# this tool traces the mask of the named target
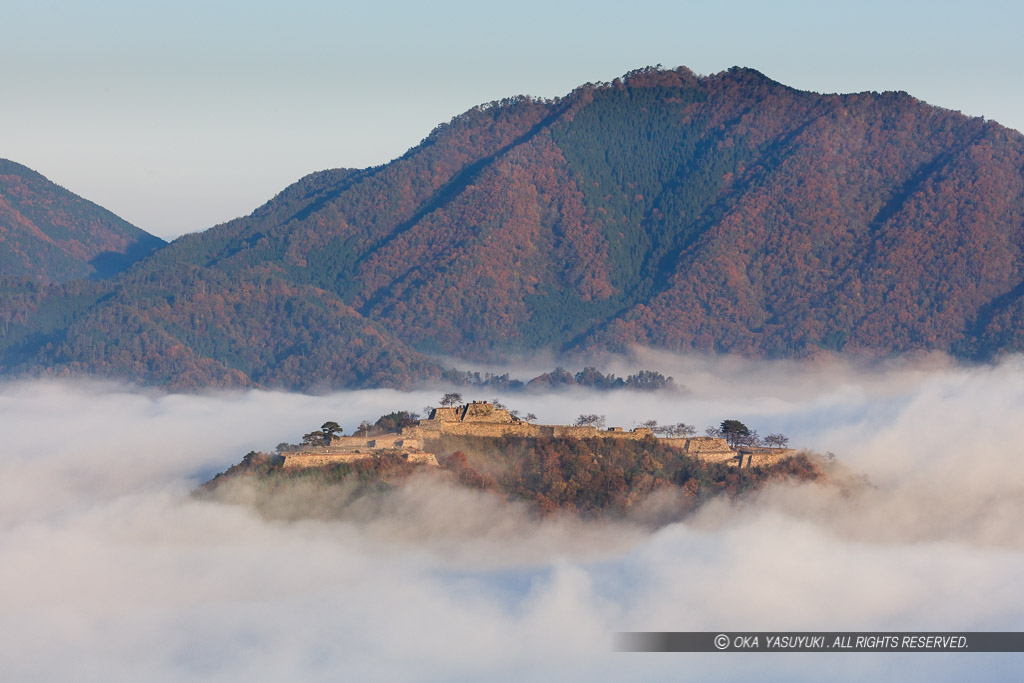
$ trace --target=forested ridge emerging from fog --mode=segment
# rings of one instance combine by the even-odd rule
[[[588,84],[557,100],[516,97],[474,108],[438,128],[402,157],[380,167],[323,171],[304,177],[248,216],[172,242],[111,280],[49,284],[7,277],[0,291],[0,367],[8,375],[96,374],[185,389],[213,386],[321,387],[397,386],[450,377],[437,356],[493,361],[512,353],[624,351],[637,344],[680,352],[731,353],[754,357],[805,357],[828,352],[878,357],[934,349],[968,359],[985,359],[1024,347],[1024,136],[997,124],[928,105],[904,93],[815,94],[786,87],[749,68],[702,77],[681,69],[640,69],[610,83]]]

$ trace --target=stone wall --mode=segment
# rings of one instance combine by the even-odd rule
[[[557,425],[551,427],[551,434],[552,438],[570,438],[577,439],[598,438],[602,435],[596,427],[592,426],[565,426]]]
[[[347,463],[374,455],[367,453],[350,453],[346,454],[330,453],[295,452],[284,454],[283,468],[287,469],[319,467],[340,463]]]
[[[512,436],[524,438],[535,438],[547,435],[538,426],[523,422],[499,423],[475,422],[436,422],[431,424],[408,427],[403,430],[403,434],[415,438],[436,438],[443,434],[465,436],[494,437]]]
[[[694,457],[706,462],[715,463],[725,463],[734,466],[739,465],[738,454],[734,451],[707,451],[691,454]]]
[[[388,452],[395,453],[413,462],[437,466],[438,462],[434,454],[423,451],[425,441],[436,439],[443,435],[498,438],[504,437],[589,439],[594,438],[640,440],[653,436],[651,429],[642,427],[627,431],[617,427],[601,430],[593,426],[535,425],[512,417],[508,410],[499,408],[487,402],[474,402],[463,406],[435,408],[430,419],[418,421],[415,425],[403,428],[402,433],[363,437],[335,437],[328,447],[312,448],[285,454],[285,467],[312,467],[373,457]],[[709,462],[727,462],[733,465],[740,464],[739,453],[727,445],[726,439],[707,437],[658,439],[661,443],[678,448],[687,454]],[[743,467],[771,465],[796,453],[793,449],[742,448]]]
[[[784,459],[795,456],[797,451],[793,449],[777,448],[741,448],[740,453],[743,458],[743,467],[757,467],[773,465]]]
[[[351,463],[359,460],[377,457],[385,453],[393,453],[412,463],[434,466],[439,466],[436,456],[432,453],[419,450],[387,449],[379,449],[375,450],[346,452],[330,452],[326,450],[322,452],[303,451],[284,454],[283,468],[288,469],[293,469],[325,466],[342,463]]]
[[[684,451],[691,454],[730,452],[735,455],[735,451],[729,447],[728,443],[724,438],[704,437],[693,437],[684,439],[671,439],[671,441],[685,441]]]
[[[333,452],[340,452],[344,450],[362,449],[407,448],[418,449],[422,448],[422,441],[414,436],[403,434],[388,434],[373,436],[347,436],[334,436],[326,450]]]
[[[463,406],[462,412],[460,417],[463,422],[510,423],[515,420],[507,409],[498,408],[491,404],[486,402],[473,402]]]
[[[444,435],[470,436],[500,438],[506,436],[524,438],[574,438],[578,439],[597,438],[608,438],[640,440],[653,435],[651,429],[642,427],[627,431],[617,428],[601,430],[593,426],[538,425],[516,420],[504,422],[432,420],[420,420],[417,425],[404,428],[401,436],[418,439],[429,439]],[[676,439],[675,441],[688,441]]]
[[[455,407],[443,406],[434,409],[429,418],[432,421],[458,421],[460,418],[457,410]]]
[[[447,422],[476,422],[499,423],[511,423],[517,421],[507,409],[497,407],[493,404],[485,402],[472,402],[461,406],[453,407],[444,406],[434,409],[429,417],[430,421]]]
[[[423,440],[409,435],[403,434],[386,434],[377,436],[361,437],[334,437],[328,447],[309,447],[302,450],[284,453],[284,468],[316,467],[340,463],[348,463],[362,459],[376,457],[385,453],[392,453],[412,462],[438,466],[435,455],[423,451]]]
[[[500,425],[453,423],[440,430],[431,430],[421,434],[417,434],[418,427],[409,427],[400,434],[371,437],[338,437],[327,447],[312,448],[285,454],[284,468],[316,467],[339,463],[347,463],[388,453],[394,453],[414,463],[439,466],[435,454],[423,451],[423,440],[445,435],[498,438],[508,436],[524,438],[605,438],[631,440],[641,440],[650,435],[650,430],[620,431],[600,431],[593,427],[578,427],[520,424]],[[662,438],[659,442],[679,449],[687,454],[708,462],[738,465],[742,454],[742,467],[770,466],[797,453],[792,449],[744,448],[738,452],[728,447],[724,439],[705,437],[689,438]]]
[[[406,454],[406,458],[409,462],[419,464],[438,467],[440,466],[434,454],[425,452],[411,452]]]

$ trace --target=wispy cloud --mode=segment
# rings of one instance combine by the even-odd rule
[[[294,440],[329,418],[351,427],[386,412],[436,403],[439,392],[364,391],[317,397],[266,392],[185,396],[140,392],[109,384],[27,383],[0,387],[0,419],[4,442],[0,463],[0,676],[5,680],[375,680],[674,679],[684,670],[694,677],[818,680],[825,655],[675,656],[614,653],[612,636],[617,630],[865,629],[1018,630],[1024,622],[1024,531],[1024,448],[1015,434],[1024,422],[1024,365],[1016,358],[995,367],[964,369],[943,362],[867,369],[846,365],[758,364],[723,359],[712,366],[661,355],[657,360],[692,391],[676,395],[571,393],[507,399],[551,423],[594,411],[625,427],[641,419],[708,424],[735,417],[762,431],[785,431],[796,444],[834,453],[875,485],[852,493],[814,486],[772,488],[748,500],[709,504],[692,518],[653,530],[623,522],[536,521],[521,507],[422,478],[349,521],[269,522],[245,507],[196,501],[187,495],[202,478],[235,462],[247,451]],[[896,672],[909,678],[1008,677],[1019,668],[1019,655],[845,655],[838,676],[851,680]]]

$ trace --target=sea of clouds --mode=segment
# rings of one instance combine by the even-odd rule
[[[690,518],[655,529],[625,522],[583,522],[566,516],[537,522],[522,506],[417,479],[363,521],[267,521],[246,507],[199,501],[188,495],[196,486],[254,449],[271,450],[332,418],[350,431],[363,419],[437,403],[446,386],[418,392],[359,391],[317,396],[255,391],[225,394],[169,395],[105,383],[37,382],[0,384],[0,681],[353,680],[793,680],[888,678],[945,680],[1013,678],[1024,663],[1024,654],[652,654],[615,652],[616,631],[869,630],[979,631],[1024,629],[1024,360],[1014,357],[994,366],[963,368],[937,358],[865,368],[836,362],[780,363],[678,358],[650,353],[642,364],[670,373],[686,391],[656,394],[578,392],[497,397],[546,423],[570,422],[581,413],[607,414],[608,424],[628,427],[648,419],[706,426],[736,418],[763,433],[784,431],[794,446],[833,452],[848,469],[867,475],[872,485],[851,492],[815,485],[773,487],[746,501],[714,501]],[[466,399],[492,399],[495,391],[462,390]]]

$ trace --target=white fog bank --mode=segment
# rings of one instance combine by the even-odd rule
[[[363,419],[437,403],[443,388],[424,392],[359,391],[319,397],[271,392],[170,396],[101,383],[19,383],[0,385],[0,681],[311,680],[793,680],[892,678],[919,680],[1008,679],[1024,664],[1024,654],[776,655],[616,653],[613,634],[625,630],[1021,630],[1024,625],[1024,446],[1016,433],[1024,424],[1024,365],[1018,357],[993,367],[966,369],[943,363],[867,370],[830,364],[714,364],[660,357],[689,392],[672,394],[572,393],[535,396],[464,390],[466,399],[496,397],[551,424],[594,412],[625,428],[647,419],[708,426],[733,417],[762,432],[783,431],[795,446],[830,452],[873,484],[849,496],[817,485],[775,487],[745,501],[715,501],[687,519],[652,531],[620,522],[536,521],[520,506],[420,479],[391,498],[376,519],[363,522],[268,522],[246,508],[195,501],[188,492],[253,449],[270,450],[333,418],[350,431]]]

